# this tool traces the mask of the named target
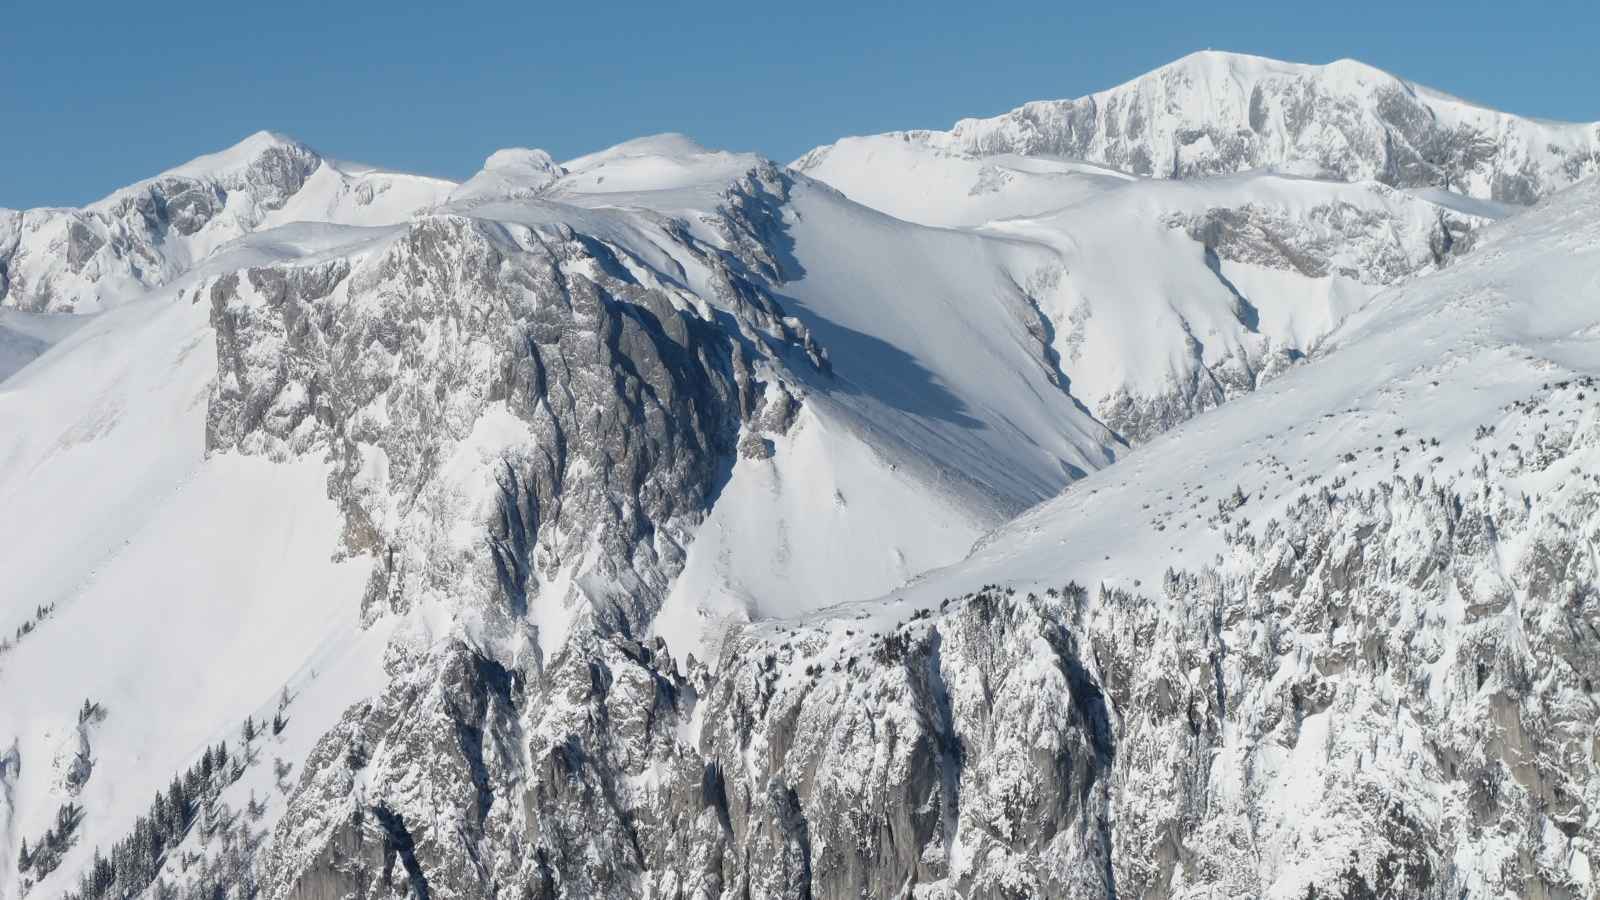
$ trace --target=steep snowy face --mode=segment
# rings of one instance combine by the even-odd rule
[[[252,630],[293,636],[239,689],[206,697],[184,729],[132,728],[182,666],[127,677],[127,660],[152,651],[149,628],[117,647],[115,673],[91,666],[45,693],[0,702],[18,751],[5,761],[7,855],[7,890],[141,891],[159,877],[195,892],[258,880],[275,895],[368,889],[385,854],[441,892],[479,893],[485,877],[538,879],[540,865],[560,866],[565,881],[617,893],[630,870],[583,871],[579,814],[622,836],[639,827],[635,797],[607,807],[543,782],[543,758],[572,742],[591,677],[660,657],[665,636],[684,658],[718,653],[720,633],[741,622],[872,595],[958,557],[988,528],[1113,458],[1118,444],[1065,391],[1022,274],[1051,265],[1052,253],[1031,241],[923,228],[874,212],[768,162],[657,137],[553,168],[531,151],[501,155],[472,190],[406,222],[373,228],[298,222],[246,234],[154,293],[94,317],[8,380],[0,415],[39,425],[9,431],[0,490],[20,516],[5,533],[7,583],[30,601],[0,679],[47,679],[63,621],[106,641],[118,628],[83,629],[113,601],[114,579],[168,596],[163,613],[189,618],[211,669]],[[255,577],[261,592],[294,591],[294,603],[214,604],[226,565],[258,538],[216,498],[258,483],[260,531],[286,565],[283,578]],[[275,721],[270,741],[218,764],[216,748],[246,718]],[[665,662],[636,686],[672,701],[687,676]],[[161,547],[199,545],[208,559],[192,567],[163,566]],[[463,789],[479,799],[466,830],[430,826],[459,814]],[[24,526],[28,518],[59,522],[77,541]],[[649,727],[672,723],[671,748],[690,725],[664,710]],[[265,748],[293,755],[267,775]],[[81,712],[78,694],[103,701],[102,711]],[[258,857],[269,828],[284,835]],[[314,754],[304,743],[334,729]]]
[[[547,642],[560,643],[569,607],[595,604],[609,627],[637,631],[651,618],[732,456],[742,418],[757,414],[761,386],[730,339],[674,296],[634,280],[612,249],[566,227],[530,228],[451,216],[421,218],[369,254],[303,265],[248,270],[219,280],[208,289],[219,347],[219,374],[207,425],[208,447],[270,456],[325,455],[336,462],[329,487],[347,515],[346,548],[380,558],[364,601],[371,616],[429,601],[491,617],[489,639],[514,642],[524,619],[556,632]]]
[[[1040,282],[1026,282],[1040,310],[1047,341],[1074,396],[1128,443],[1143,443],[1184,420],[1252,390],[1316,350],[1322,338],[1382,289],[1442,266],[1471,247],[1473,231],[1595,168],[1600,130],[1527,121],[1471,106],[1350,62],[1314,67],[1209,52],[1186,58],[1127,85],[1077,101],[1037,103],[995,120],[963,120],[952,133],[912,132],[850,138],[813,151],[792,165],[864,204],[908,221],[1035,241],[1059,255],[1055,270]]]
[[[879,867],[960,893],[998,882],[1048,896],[1592,896],[1600,851],[1592,836],[1600,789],[1595,541],[1600,540],[1600,400],[1592,287],[1600,270],[1600,185],[1590,180],[1511,222],[1483,232],[1481,249],[1458,266],[1379,296],[1312,361],[1254,394],[1173,431],[987,538],[970,559],[882,600],[742,632],[764,685],[750,747],[780,746],[802,809],[821,809],[857,730],[905,720],[895,740],[963,748],[933,779],[907,760],[886,779],[892,809],[917,810],[923,797],[942,797],[944,832],[919,831],[920,854],[880,833]],[[989,623],[991,654],[1021,641],[1062,686],[1042,695],[1069,698],[1042,715],[1052,737],[1009,759],[1017,794],[989,791],[992,734],[1040,728],[1038,711],[995,729],[1005,691],[985,684],[986,701],[964,714],[962,683],[982,670],[950,663],[947,649],[975,615]],[[839,703],[822,746],[785,711],[861,688],[882,707]],[[1033,805],[1054,798],[1071,766],[1088,766],[1092,789],[1044,816]],[[1033,843],[1044,821],[1082,823],[1042,848]],[[928,658],[940,661],[941,690],[915,689]],[[867,687],[903,677],[911,684],[897,693]]]
[[[96,282],[100,316],[0,309],[0,350],[20,365],[0,388],[0,831],[0,897],[618,897],[1591,897],[1597,888],[1600,480],[1599,183],[1587,180],[1497,224],[1505,206],[1449,192],[1260,172],[1179,180],[1136,177],[1054,156],[984,155],[891,138],[862,139],[823,180],[663,134],[560,163],[539,150],[502,150],[463,186],[432,183],[419,212],[405,180],[308,157],[303,179],[275,161],[276,137],[174,170],[174,181],[238,185],[190,237],[163,223],[164,282],[131,298]]]
[[[995,118],[962,120],[949,132],[909,132],[899,137],[908,142],[969,154],[1052,155],[1096,163],[1133,174],[1163,178],[1186,178],[1268,168],[1343,180],[1374,180],[1396,187],[1441,187],[1473,197],[1526,204],[1600,169],[1600,124],[1568,124],[1529,120],[1483,108],[1347,59],[1324,66],[1299,65],[1243,55],[1208,51],[1191,55],[1121,86],[1074,100],[1037,101]],[[804,171],[822,166],[837,147],[815,150],[795,164]]]
[[[1377,184],[1350,185],[1266,175],[1250,175],[1186,182],[1144,181],[1125,185],[1052,214],[999,221],[982,230],[1035,239],[1060,254],[1060,273],[1040,299],[1061,364],[1074,393],[1106,424],[1131,442],[1144,442],[1190,417],[1252,391],[1312,353],[1332,330],[1386,287],[1449,265],[1472,245],[1472,234],[1490,219],[1461,213]]]
[[[1590,835],[1600,792],[1594,686],[1600,679],[1593,543],[1600,538],[1600,395],[1594,375],[1596,312],[1584,292],[1600,271],[1600,186],[1588,183],[1481,237],[1483,250],[1460,265],[1382,294],[1305,367],[1150,444],[993,535],[969,559],[881,599],[731,630],[713,666],[674,656],[669,642],[578,632],[539,669],[503,665],[468,641],[437,644],[426,662],[405,664],[382,696],[354,707],[318,747],[263,860],[267,896],[485,895],[511,883],[536,896],[879,896],[910,888],[915,896],[1590,896],[1600,851]]]
[[[226,276],[209,287],[222,367],[207,429],[211,448],[277,456],[324,452],[340,463],[331,488],[349,516],[348,548],[384,556],[366,601],[404,608],[416,597],[473,597],[501,617],[496,636],[526,618],[543,627],[542,650],[557,647],[571,619],[599,605],[607,628],[648,629],[681,568],[665,630],[697,647],[702,618],[789,611],[885,588],[960,555],[978,534],[1111,459],[1116,439],[1084,413],[1059,381],[1032,299],[1016,280],[1051,266],[1051,254],[1034,244],[920,228],[874,213],[760,160],[650,139],[543,172],[533,183],[474,178],[471,191],[399,231],[382,232],[348,256],[332,253]],[[861,541],[881,529],[906,530],[877,561]],[[805,572],[812,553],[830,553],[841,565],[821,575]],[[471,523],[491,525],[496,551],[486,558]],[[713,514],[706,547],[690,547],[706,513]]]
[[[35,312],[95,312],[173,280],[227,242],[261,228],[298,221],[373,225],[402,220],[418,209],[438,202],[453,186],[448,182],[332,162],[292,139],[261,131],[228,150],[199,158],[79,209],[0,210],[0,305]]]
[[[1470,248],[1473,230],[1511,211],[1501,205],[1440,191],[1406,192],[1373,182],[1349,183],[1264,173],[1178,180],[1136,178],[1055,157],[979,156],[931,147],[893,135],[849,139],[798,164],[858,201],[900,218],[1037,243],[1056,254],[1052,265],[1017,274],[1038,305],[1045,338],[1071,390],[1097,417],[1129,442],[1140,443],[1204,410],[1247,392],[1313,351],[1326,334],[1383,288],[1439,267]]]

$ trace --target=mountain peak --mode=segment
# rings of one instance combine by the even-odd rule
[[[532,195],[567,173],[545,150],[528,148],[504,148],[493,153],[486,159],[482,170],[454,190],[449,197],[454,201],[499,199]]]
[[[1154,72],[1165,70],[1203,66],[1226,66],[1236,68],[1275,69],[1287,70],[1316,68],[1316,66],[1242,52],[1207,48],[1188,53],[1171,62],[1157,68]]]
[[[1136,175],[1163,178],[1189,178],[1264,169],[1294,170],[1343,181],[1373,180],[1399,188],[1441,188],[1478,198],[1525,205],[1600,168],[1600,130],[1591,125],[1539,121],[1499,112],[1408,81],[1358,60],[1341,59],[1322,65],[1293,63],[1240,53],[1208,50],[1193,53],[1118,86],[1074,99],[1036,101],[995,117],[962,119],[948,132],[911,133],[906,139],[975,156],[1007,154],[1063,157],[1101,164]]]
[[[686,161],[715,152],[684,134],[675,132],[665,132],[657,134],[643,136],[625,141],[608,148],[570,160],[564,165],[568,170],[577,171],[589,168],[615,160],[645,157],[656,157],[679,161]]]
[[[664,133],[637,138],[566,162],[563,166],[567,174],[560,182],[559,189],[569,199],[587,195],[608,197],[603,202],[615,202],[617,194],[629,194],[639,203],[644,194],[656,194],[658,199],[650,203],[664,203],[668,209],[686,203],[691,206],[720,193],[730,184],[754,169],[771,164],[760,155],[710,149],[680,133]]]
[[[1226,68],[1238,71],[1285,74],[1305,74],[1339,68],[1359,69],[1370,73],[1394,76],[1375,66],[1351,57],[1342,57],[1326,63],[1307,63],[1243,52],[1207,48],[1189,53],[1153,70],[1149,74],[1178,69],[1192,69],[1205,66]]]
[[[264,156],[274,152],[283,152],[306,159],[320,159],[320,155],[303,142],[282,133],[260,129],[231,146],[219,151],[197,157],[161,174],[191,177],[215,177],[248,168]]]
[[[483,166],[484,170],[529,169],[543,171],[558,172],[561,168],[547,151],[535,148],[505,148],[496,151],[487,158]]]

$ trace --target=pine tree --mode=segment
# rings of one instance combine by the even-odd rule
[[[150,809],[150,816],[154,827],[159,831],[165,829],[170,817],[168,804],[165,795],[160,791],[156,791]]]
[[[286,780],[293,768],[293,763],[284,761],[281,757],[274,757],[273,768],[276,784],[281,794],[287,796],[291,790],[291,786]]]
[[[255,739],[256,733],[256,727],[252,716],[247,716],[242,725],[242,736],[246,746]]]
[[[61,806],[58,810],[57,821],[57,831],[60,836],[60,840],[64,842],[73,834],[80,820],[81,807],[69,801]]]
[[[272,734],[275,736],[280,735],[283,730],[286,726],[286,721],[283,717],[281,711],[274,715],[272,723]]]
[[[28,850],[26,838],[24,836],[21,841],[18,864],[18,872],[26,871],[30,866],[31,860]]]
[[[188,793],[180,780],[175,777],[169,789],[169,803],[172,813],[174,826],[173,830],[175,834],[180,833],[189,826],[192,815],[192,809]]]

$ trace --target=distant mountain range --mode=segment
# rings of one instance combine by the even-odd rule
[[[1037,101],[995,118],[962,120],[949,132],[906,132],[895,135],[908,142],[971,155],[1054,155],[1106,165],[1136,175],[1160,178],[1189,178],[1264,169],[1349,181],[1370,180],[1400,188],[1438,187],[1471,197],[1526,204],[1600,170],[1600,124],[1571,124],[1528,119],[1482,107],[1349,59],[1315,67],[1238,54],[1207,51],[1193,54],[1115,88],[1073,100]],[[823,162],[833,148],[819,148],[795,164],[807,172]]]

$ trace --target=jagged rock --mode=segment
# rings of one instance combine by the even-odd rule
[[[392,191],[405,196],[400,203],[402,217],[443,197],[448,182],[361,168],[341,169],[299,142],[263,131],[233,147],[116,192],[82,209],[0,210],[0,306],[49,313],[95,312],[177,279],[229,240],[277,223],[275,215],[299,197],[303,208],[330,222],[384,224],[392,213],[366,209],[377,195]]]
[[[218,369],[206,399],[205,446],[213,455],[323,461],[344,525],[339,555],[371,559],[360,624],[385,638],[381,689],[348,707],[302,760],[266,843],[236,838],[218,787],[202,793],[203,826],[155,859],[173,879],[117,890],[281,898],[1198,897],[1591,896],[1600,788],[1599,684],[1600,396],[1575,376],[1515,402],[1474,441],[1475,467],[1400,467],[1439,446],[1396,426],[1379,474],[1346,481],[1357,448],[1310,463],[1318,448],[1382,419],[1375,397],[1434,395],[1415,358],[1317,419],[1289,415],[1296,457],[1209,472],[1164,511],[1112,508],[1113,534],[1052,529],[1038,510],[978,545],[978,561],[1003,560],[1005,583],[928,598],[940,575],[891,594],[790,619],[715,622],[708,665],[660,636],[662,608],[691,544],[739,459],[774,459],[839,365],[780,296],[806,276],[789,250],[797,175],[757,161],[735,175],[713,205],[684,218],[648,208],[606,219],[578,202],[551,213],[569,172],[536,150],[492,157],[490,178],[431,213],[311,252],[202,267],[173,303],[206,302]],[[1423,318],[1460,320],[1474,349],[1501,327],[1494,391],[1567,351],[1594,331],[1580,301],[1532,328],[1496,284],[1495,253],[1592,253],[1595,229],[1575,213],[1481,259],[1451,260],[1477,223],[1441,218],[1398,238],[1363,209],[1332,203],[1301,217],[1247,203],[1171,218],[1162,232],[1216,274],[1226,315],[1250,331],[1253,306],[1218,262],[1385,285],[1447,262],[1444,286]],[[1306,153],[1341,135],[1359,154],[1318,160],[1352,178],[1372,164],[1343,100],[1293,82],[1240,103],[1250,132],[1184,127],[1168,160],[1144,136],[1163,132],[1143,102],[1072,104],[957,133],[1033,137],[1065,122],[1074,149],[1180,175],[1255,163],[1281,125]],[[1252,389],[1299,361],[1294,349],[1261,341],[1207,355],[1208,332],[1183,321],[1184,354],[1163,391],[1111,393],[1098,411],[1140,440]],[[158,179],[124,209],[180,236],[204,233],[243,190],[262,208],[282,208],[321,169],[293,149],[269,150],[233,181]],[[1406,97],[1381,92],[1377,115],[1407,141],[1378,170],[1394,183],[1478,183],[1493,170],[1499,196],[1544,190],[1543,170],[1506,175],[1499,146],[1460,131],[1437,133]],[[1067,276],[1047,265],[1010,285],[1005,336],[1052,376],[1030,384],[1070,390],[1041,296]],[[52,261],[86,273],[116,245],[85,214],[65,213]],[[1125,500],[1188,461],[1179,441],[1083,488]],[[91,772],[87,729],[61,758],[69,786]],[[1086,570],[1054,585],[1017,588],[1061,557]],[[22,761],[14,746],[0,761],[7,813]],[[1291,451],[1238,423],[1221,437]],[[56,309],[54,288],[24,279],[32,305]],[[1593,216],[1593,190],[1564,202]],[[992,193],[1009,177],[997,167],[983,177]],[[1556,286],[1590,285],[1592,266]],[[495,199],[525,204],[491,218]]]
[[[1475,197],[1527,204],[1600,168],[1600,125],[1552,125],[1485,110],[1349,59],[1322,66],[1297,65],[1242,55],[1209,51],[1193,54],[1121,86],[1079,99],[1033,102],[995,118],[962,120],[949,132],[913,132],[909,135],[975,154],[1049,154],[1098,162],[1138,175],[1185,178],[1274,167],[1345,180],[1374,180],[1397,187],[1444,187]]]

